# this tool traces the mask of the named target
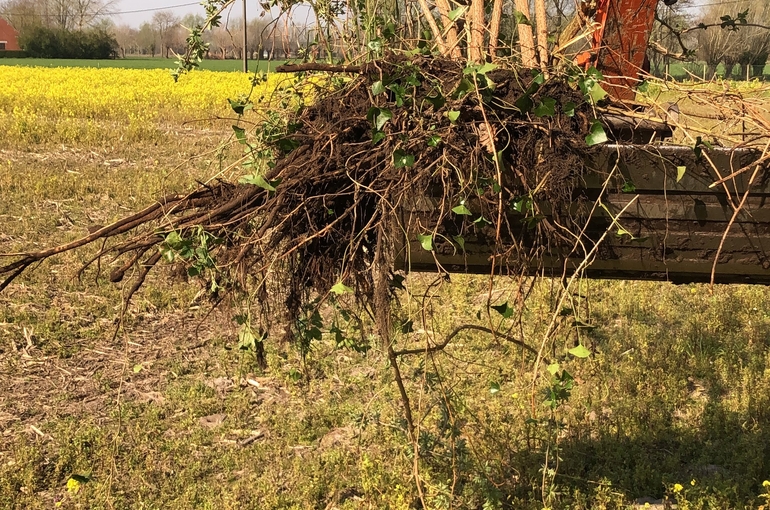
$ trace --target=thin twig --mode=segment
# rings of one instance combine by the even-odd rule
[[[504,333],[499,332],[484,326],[469,324],[457,326],[440,344],[423,348],[405,349],[393,352],[397,357],[407,355],[426,354],[438,352],[444,350],[455,337],[460,333],[466,330],[474,330],[486,333],[494,336],[502,338],[524,349],[537,356],[538,352],[533,348],[522,341]]]

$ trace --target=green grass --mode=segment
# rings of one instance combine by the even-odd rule
[[[404,509],[418,507],[414,476],[416,464],[428,508],[584,509],[628,507],[637,497],[672,498],[681,508],[759,508],[770,492],[762,483],[770,478],[770,294],[762,287],[685,285],[645,282],[581,281],[544,351],[550,363],[556,362],[576,380],[571,395],[552,411],[544,400],[552,381],[542,365],[533,386],[533,358],[499,337],[461,333],[442,354],[404,358],[401,367],[419,425],[419,462],[406,436],[402,407],[386,355],[376,346],[365,355],[338,347],[330,334],[314,344],[307,357],[275,336],[267,344],[269,369],[259,370],[250,351],[239,350],[235,315],[244,311],[242,303],[225,304],[213,312],[197,281],[185,281],[178,268],[164,266],[154,273],[128,310],[125,329],[112,338],[129,279],[117,286],[106,281],[110,260],[75,279],[76,269],[95,252],[93,247],[45,261],[0,295],[0,508],[169,508]],[[187,190],[218,168],[215,156],[193,157],[216,145],[217,136],[180,138],[170,133],[161,138],[95,147],[28,147],[19,151],[0,142],[0,253],[37,249],[81,237],[90,225],[107,223],[147,204],[160,194]],[[551,314],[558,281],[542,280],[534,289],[518,322],[487,309],[489,278],[459,274],[433,288],[434,275],[411,274],[394,315],[414,321],[415,332],[396,335],[397,347],[423,346],[432,331],[439,339],[461,323],[494,323],[517,338],[538,348]],[[499,277],[492,288],[491,304],[515,303],[516,281]],[[579,341],[590,349],[591,357],[580,360],[567,353]],[[422,297],[429,288],[434,297],[423,316]]]
[[[36,66],[45,67],[85,67],[108,68],[151,69],[176,69],[175,59],[140,57],[125,58],[96,60],[62,59],[14,58],[0,59],[0,65]],[[199,67],[204,70],[229,72],[242,70],[242,60],[204,60]],[[257,69],[261,71],[269,71],[287,61],[281,60],[272,61],[249,61],[249,69],[252,73]]]
[[[703,76],[703,63],[674,63],[669,66],[669,72],[670,76],[677,80],[686,80],[693,78],[688,72],[701,80]],[[746,79],[745,75],[741,75],[739,65],[733,69],[733,75],[729,78],[740,81]],[[766,65],[763,70],[763,76],[758,76],[752,75],[751,79],[760,79],[767,80],[770,76],[770,65]],[[717,67],[716,72],[719,77],[724,78],[725,72],[724,65],[720,64]],[[664,67],[661,67],[660,76],[665,72]],[[709,79],[708,75],[706,78]]]

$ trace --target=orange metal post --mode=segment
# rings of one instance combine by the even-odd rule
[[[594,50],[590,63],[600,70],[609,84],[606,88],[610,95],[618,99],[633,99],[635,95],[634,88],[639,82],[638,78],[644,66],[649,38],[652,32],[658,0],[601,0],[598,5],[594,17],[600,28],[595,32],[593,44]]]

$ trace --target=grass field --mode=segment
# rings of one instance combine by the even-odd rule
[[[332,334],[325,334],[305,358],[295,346],[269,341],[267,370],[259,369],[250,350],[239,349],[237,316],[245,304],[229,303],[214,310],[197,282],[185,280],[174,266],[160,268],[129,307],[123,329],[114,337],[126,284],[111,284],[94,266],[77,279],[77,269],[98,246],[44,262],[0,294],[0,508],[327,509],[420,508],[414,475],[423,480],[423,500],[430,509],[577,509],[626,508],[666,497],[681,509],[761,508],[770,499],[770,295],[765,287],[684,285],[642,282],[583,281],[573,296],[572,311],[564,314],[545,355],[574,378],[574,387],[552,408],[549,391],[567,389],[545,370],[532,386],[533,357],[502,339],[468,333],[459,335],[443,353],[406,357],[400,364],[419,424],[419,462],[408,440],[393,375],[375,337],[367,354],[338,347]],[[52,119],[36,138],[0,137],[0,255],[55,245],[84,235],[90,226],[111,222],[169,192],[188,190],[222,171],[240,152],[222,143],[232,131],[228,122],[181,126],[187,120],[211,115],[215,102],[144,120],[150,126],[128,140],[123,120],[95,119],[86,107],[52,113],[42,87],[30,87],[15,96],[38,121]],[[435,274],[409,274],[396,316],[414,321],[414,330],[398,333],[398,346],[424,346],[427,337],[445,335],[458,325],[486,320],[488,297],[494,305],[512,300],[517,291],[514,281],[499,277],[490,292],[489,277],[456,275],[434,287]],[[523,310],[521,323],[495,315],[504,330],[536,348],[551,315],[556,281],[541,280]],[[114,96],[136,95],[135,108],[172,112],[178,110],[174,93],[149,94],[160,75],[115,86]],[[85,139],[62,140],[56,125],[97,123],[99,143]],[[87,70],[70,70],[64,82],[97,84]],[[592,353],[584,360],[567,354],[578,336]],[[428,293],[436,297],[423,316],[422,297]],[[14,104],[5,102],[0,113],[13,116]],[[109,273],[110,260],[103,261],[102,273]]]
[[[27,58],[0,58],[0,65],[12,66],[43,67],[53,68],[60,67],[114,68],[129,69],[177,69],[176,58],[129,57],[125,58],[94,60],[78,59],[49,59]],[[209,71],[228,72],[239,72],[243,69],[241,60],[212,60],[201,61],[200,69]],[[268,72],[287,61],[283,60],[266,61],[249,61],[249,71],[253,72],[257,70]]]
[[[691,62],[693,63],[674,63],[669,66],[669,75],[677,80],[690,80],[695,78],[702,79],[705,71],[703,63]],[[755,79],[766,80],[770,75],[770,64],[764,67],[762,76],[752,75],[750,79]],[[728,79],[741,80],[745,80],[746,77],[740,75],[740,69],[736,68]],[[724,65],[720,64],[716,67],[716,72],[719,78],[725,78],[725,70]],[[661,77],[666,72],[662,69],[657,75]],[[706,76],[707,80],[710,77]]]

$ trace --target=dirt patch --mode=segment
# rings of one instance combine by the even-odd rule
[[[112,319],[98,319],[98,328],[102,333],[99,339],[72,339],[58,352],[50,352],[51,346],[40,347],[46,342],[33,328],[9,323],[0,323],[0,364],[3,368],[5,390],[0,396],[0,426],[18,431],[24,429],[35,435],[35,428],[48,421],[68,416],[92,416],[97,421],[109,419],[119,397],[140,402],[164,403],[162,392],[173,377],[167,365],[170,360],[178,359],[181,353],[192,352],[202,344],[221,333],[221,329],[199,321],[193,312],[180,312],[175,314],[156,315],[147,319],[148,328],[138,324],[114,340],[110,337],[116,325]]]

